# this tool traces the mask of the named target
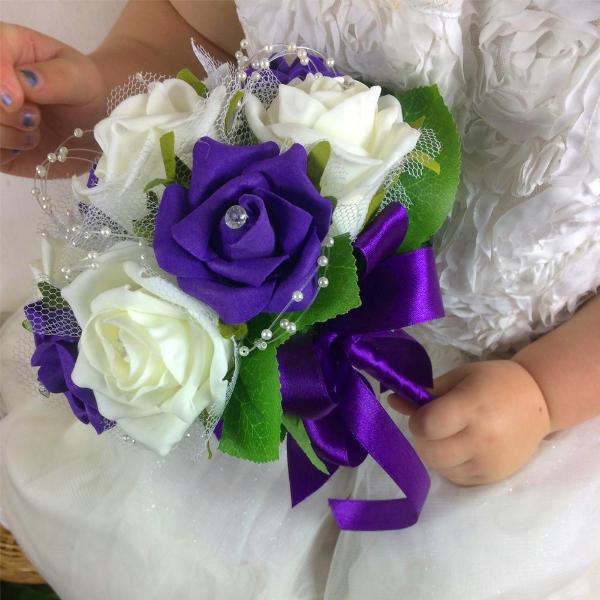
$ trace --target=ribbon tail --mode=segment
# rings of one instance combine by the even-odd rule
[[[327,462],[325,463],[329,471],[329,476],[314,467],[304,452],[289,433],[287,439],[287,451],[288,473],[292,507],[297,505],[324,485],[335,472],[338,466]]]
[[[354,377],[349,378],[343,391],[344,397],[344,417],[346,424],[356,439],[404,493],[404,498],[385,500],[329,499],[330,507],[340,528],[344,530],[361,531],[377,531],[402,529],[413,525],[418,519],[428,493],[430,485],[428,473],[414,450],[381,405],[372,389],[362,376],[356,373]]]

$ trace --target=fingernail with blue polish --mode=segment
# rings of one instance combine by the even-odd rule
[[[34,87],[39,83],[39,79],[38,75],[34,72],[28,69],[24,69],[20,71],[29,86]]]
[[[30,128],[34,127],[35,123],[34,116],[33,114],[29,112],[24,112],[22,118],[22,125],[26,128]]]
[[[4,92],[1,92],[3,93],[0,93],[0,99],[2,103],[5,107],[9,107],[12,105],[13,101],[11,97],[8,93]]]

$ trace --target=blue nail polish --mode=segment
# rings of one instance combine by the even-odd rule
[[[21,73],[29,86],[34,87],[39,83],[39,79],[37,74],[34,72],[28,69],[22,69]]]
[[[11,97],[8,93],[2,92],[0,96],[1,101],[4,106],[8,107],[12,105],[13,101]]]
[[[33,114],[29,112],[25,112],[22,117],[22,125],[27,128],[31,128],[33,127],[35,123]]]

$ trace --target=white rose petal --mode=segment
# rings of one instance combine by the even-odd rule
[[[281,145],[291,142],[299,143],[307,147],[321,140],[328,140],[332,146],[332,155],[321,180],[322,194],[336,197],[338,203],[333,217],[334,233],[350,232],[354,238],[362,229],[370,201],[382,183],[388,171],[398,164],[416,146],[420,133],[403,122],[402,110],[398,100],[392,96],[381,96],[380,86],[368,87],[357,81],[348,86],[343,84],[343,78],[315,77],[310,73],[305,80],[294,80],[288,85],[280,84],[278,97],[266,110],[258,99],[251,95],[247,96],[245,107],[249,126],[260,141],[274,141]]]
[[[175,132],[175,153],[186,164],[191,164],[193,146],[198,139],[206,135],[216,137],[215,124],[222,109],[226,91],[223,85],[215,88],[207,98],[200,97],[190,85],[179,79],[171,79],[150,84],[148,92],[127,98],[113,110],[111,114],[96,125],[94,134],[103,153],[95,170],[100,184],[89,189],[76,177],[73,182],[75,196],[87,204],[93,204],[114,221],[126,229],[131,230],[133,220],[142,218],[146,212],[146,197],[143,188],[152,180],[165,175],[160,146],[160,137],[167,132]]]
[[[204,409],[210,409],[212,414],[222,414],[228,383],[224,379],[229,369],[232,352],[232,341],[223,339],[218,330],[218,317],[212,310],[161,278],[143,275],[144,268],[137,260],[139,250],[135,244],[125,243],[118,245],[98,258],[98,269],[83,272],[61,292],[71,306],[82,331],[78,356],[72,376],[76,385],[94,390],[99,411],[104,417],[116,421],[127,434],[162,455],[166,455]]]

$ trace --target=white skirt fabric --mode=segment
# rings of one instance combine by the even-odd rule
[[[186,440],[165,459],[123,441],[116,431],[97,436],[92,429],[77,422],[59,397],[48,400],[23,386],[21,375],[26,365],[14,357],[23,334],[18,313],[1,330],[2,366],[0,393],[8,415],[0,421],[0,471],[2,517],[41,573],[65,600],[143,600],[163,598],[233,600],[336,600],[409,598],[413,600],[593,600],[600,586],[600,418],[546,440],[537,455],[521,472],[503,483],[479,488],[459,488],[432,474],[432,491],[419,522],[408,530],[376,533],[339,533],[328,509],[327,497],[391,498],[399,493],[375,464],[367,460],[357,472],[342,471],[314,496],[290,511],[285,454],[277,464],[259,465],[234,460],[215,451],[213,459],[195,457],[190,440]],[[460,354],[431,350],[439,373],[461,361]]]

